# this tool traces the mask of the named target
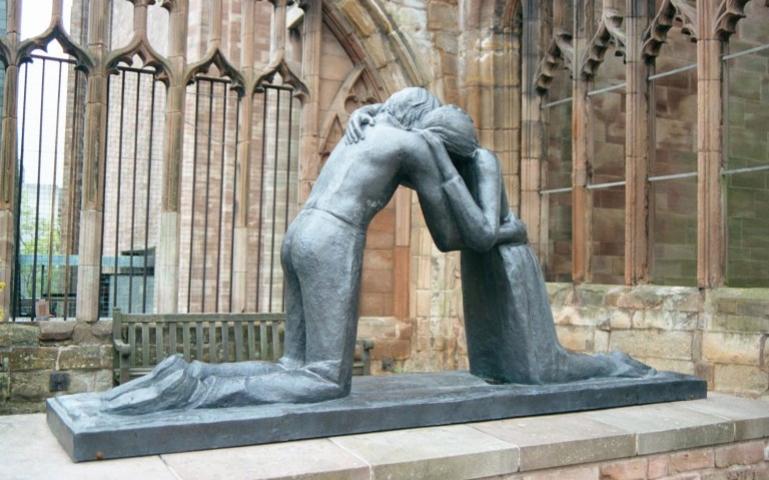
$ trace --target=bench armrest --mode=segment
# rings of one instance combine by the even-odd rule
[[[127,356],[131,353],[131,349],[130,345],[121,340],[117,339],[116,338],[113,342],[115,348],[121,356]]]

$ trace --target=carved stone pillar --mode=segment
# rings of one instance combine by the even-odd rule
[[[585,54],[587,43],[591,37],[591,30],[594,24],[594,10],[593,1],[587,0],[583,2],[575,2],[575,23],[573,43],[575,64],[573,86],[572,136],[573,140],[572,161],[572,282],[577,283],[589,281],[590,247],[592,204],[591,195],[587,188],[589,163],[592,156],[592,111],[587,94],[592,85],[591,79],[583,74],[579,67]]]
[[[15,195],[17,146],[15,141],[3,141],[0,147],[0,282],[5,283],[5,287],[0,293],[0,322],[6,321],[11,310],[10,306],[13,273],[15,228],[14,213]],[[17,133],[18,81],[19,67],[15,59],[7,58],[8,65],[5,71],[5,82],[3,88],[3,104],[1,126],[3,139],[16,139]],[[6,45],[9,49],[15,49],[19,40],[20,10],[18,0],[8,0],[6,5],[7,11],[7,26]]]
[[[530,244],[536,248],[540,245],[540,174],[544,135],[541,114],[541,97],[535,90],[533,81],[541,54],[540,44],[551,37],[550,28],[543,28],[543,7],[547,10],[546,3],[533,0],[525,0],[523,4],[522,33],[521,96],[521,194],[520,205],[521,219],[526,223]],[[542,247],[538,252],[545,251]]]
[[[233,245],[233,259],[232,312],[243,312],[247,305],[247,287],[248,227],[251,169],[253,93],[251,88],[247,88],[241,103],[238,119],[240,132],[237,148],[237,180],[235,195],[236,201],[236,212]],[[256,74],[254,67],[255,23],[255,0],[244,0],[242,7],[241,26],[243,34],[241,49],[241,69],[248,87],[252,83]]]
[[[104,175],[107,133],[108,75],[104,67],[105,60],[108,50],[108,11],[110,3],[108,0],[91,0],[88,28],[88,50],[94,61],[94,67],[87,80],[87,96],[85,126],[82,197],[80,220],[78,278],[76,303],[77,307],[77,319],[81,321],[96,322],[99,317],[99,290],[100,284],[104,189]]]
[[[309,92],[302,109],[302,127],[299,140],[299,163],[298,167],[299,175],[299,202],[303,203],[307,198],[310,192],[312,184],[319,174],[321,163],[321,158],[319,152],[320,105],[319,103],[322,32],[323,27],[321,2],[312,2],[306,7],[304,22],[304,28],[302,76]]]
[[[723,283],[724,271],[724,238],[723,195],[721,182],[722,150],[722,68],[721,61],[722,43],[715,30],[717,12],[720,1],[716,0],[697,0],[698,35],[697,48],[698,67],[697,71],[698,121],[698,226],[697,277],[699,287],[717,287]]]
[[[186,89],[184,78],[186,63],[188,0],[176,0],[165,4],[170,10],[168,59],[172,72],[167,91],[165,118],[165,138],[163,155],[162,198],[159,228],[160,226],[155,274],[156,309],[158,313],[174,313],[178,311],[179,284],[180,200],[180,184],[183,154],[185,97]]]
[[[626,108],[625,165],[626,177],[625,200],[625,281],[628,286],[648,281],[649,261],[649,231],[648,227],[649,201],[649,188],[647,179],[649,172],[649,80],[649,68],[643,57],[643,36],[650,14],[648,1],[626,0],[627,15],[625,21],[627,34],[626,49]]]

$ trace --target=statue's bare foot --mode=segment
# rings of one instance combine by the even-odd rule
[[[545,382],[564,383],[599,378],[637,378],[655,374],[655,370],[621,352],[601,353],[592,355],[562,350],[557,360],[558,368],[554,377],[549,377]]]
[[[203,384],[197,376],[188,368],[168,371],[163,377],[156,377],[151,381],[144,382],[140,385],[105,398],[103,410],[109,413],[125,415],[133,415],[150,413],[159,411],[183,408],[190,406]]]
[[[181,354],[176,354],[165,359],[160,363],[148,374],[116,387],[104,393],[104,400],[111,400],[117,397],[133,391],[141,389],[156,383],[166,377],[178,371],[184,370],[188,365]]]
[[[614,369],[611,375],[613,377],[631,377],[633,378],[642,377],[655,374],[656,370],[622,352],[615,351],[610,353],[608,356],[614,363]]]

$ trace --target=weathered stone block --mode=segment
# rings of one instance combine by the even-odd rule
[[[49,396],[50,374],[51,370],[37,370],[39,371],[21,372],[13,373],[11,377],[10,390],[10,396],[11,400],[39,400]]]
[[[70,385],[68,391],[69,394],[88,392],[104,391],[113,387],[113,374],[112,370],[97,370],[95,371],[74,371],[70,372]]]
[[[332,441],[357,457],[362,459],[370,465],[374,476],[384,478],[481,478],[485,476],[509,474],[518,470],[519,451],[517,447],[467,426],[461,425],[383,432],[370,434],[335,437]]]
[[[27,325],[12,323],[0,323],[0,348],[5,348],[13,346],[35,346],[38,342],[38,327],[35,325]]]
[[[764,457],[764,441],[753,441],[718,447],[715,450],[715,462],[716,466],[722,468],[729,467],[733,465],[749,465],[758,463],[763,461]]]
[[[54,368],[59,349],[55,347],[23,347],[12,349],[7,356],[11,372],[50,369]]]
[[[708,448],[674,453],[670,455],[670,467],[671,473],[676,473],[704,469],[713,467],[715,455],[713,448]]]
[[[709,317],[708,327],[712,330],[717,331],[730,331],[752,333],[759,333],[769,331],[769,318],[750,316],[719,314],[714,314]]]
[[[697,312],[681,312],[669,310],[659,310],[657,309],[653,310],[635,311],[632,318],[633,328],[642,329],[683,330],[689,331],[696,329],[698,325],[699,315]]]
[[[646,458],[634,458],[606,464],[600,466],[601,480],[645,480],[647,477],[648,462]]]
[[[593,350],[594,344],[594,329],[590,327],[563,325],[557,325],[556,328],[558,339],[565,348],[576,351],[585,352],[589,352]]]
[[[658,358],[651,357],[647,358],[639,357],[637,359],[660,371],[672,371],[692,375],[694,375],[696,370],[694,362],[686,360],[681,360]]]
[[[581,284],[575,291],[576,297],[575,302],[581,306],[603,306],[605,297],[612,287],[607,285]]]
[[[769,388],[769,374],[754,366],[734,365],[715,365],[715,370],[714,374],[715,382],[714,388],[720,391],[753,394],[758,394],[764,392]]]
[[[40,328],[39,337],[39,341],[49,342],[64,341],[69,340],[72,338],[76,322],[74,321],[42,321],[38,323]]]
[[[675,288],[672,294],[663,301],[663,309],[685,312],[701,312],[704,308],[705,296],[696,288],[686,288]]]
[[[627,456],[633,456],[635,452],[635,438],[623,430],[586,418],[580,414],[570,414],[514,419],[474,424],[475,428],[520,448],[520,471],[527,471],[610,459]]]
[[[518,479],[527,480],[561,480],[565,479],[576,480],[599,480],[599,469],[597,465],[589,465],[568,468],[552,469],[534,472],[532,472],[524,475],[509,477],[514,480]]]
[[[112,320],[99,320],[98,322],[91,324],[91,332],[94,337],[104,342],[111,342],[112,336]]]
[[[670,462],[670,456],[666,454],[662,454],[660,455],[655,455],[648,457],[647,479],[652,480],[668,476],[670,470],[669,466]]]
[[[759,365],[760,361],[762,336],[736,333],[716,332],[704,332],[703,337],[703,358],[709,362],[726,364]]]
[[[641,407],[614,409],[586,413],[589,418],[636,434],[637,455],[642,455],[666,452],[673,450],[682,450],[733,441],[734,426],[731,421],[719,416],[710,415],[685,409],[675,404],[659,404]]]
[[[609,323],[612,330],[623,329],[630,329],[632,326],[632,311],[617,308],[611,310],[610,313]]]
[[[611,350],[617,350],[627,353],[632,356],[688,360],[692,359],[692,336],[691,332],[675,331],[641,330],[612,331],[610,342]]]
[[[76,345],[78,346],[62,347],[58,363],[58,368],[62,370],[87,369],[104,369],[112,367],[113,356],[111,347],[107,346],[93,345]]]
[[[668,287],[645,286],[640,286],[626,291],[617,298],[617,306],[626,308],[641,309],[649,309],[659,307],[665,299],[664,292]]]

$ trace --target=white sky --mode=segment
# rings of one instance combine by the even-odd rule
[[[45,68],[45,79],[43,83],[43,73],[42,60],[36,60],[20,70],[19,88],[18,133],[20,151],[18,155],[24,154],[24,183],[37,183],[38,169],[38,159],[40,159],[40,184],[51,184],[54,180],[54,152],[56,152],[56,183],[61,187],[64,157],[66,114],[66,99],[68,87],[67,74],[71,67],[63,65],[61,71],[61,83],[59,83],[59,63],[47,61]],[[21,2],[23,6],[21,22],[21,39],[33,37],[43,32],[50,23],[52,0],[34,0]],[[64,28],[69,29],[72,0],[63,0]],[[57,42],[49,47],[47,56],[64,57],[63,51]],[[58,136],[57,132],[57,104],[59,105]],[[42,101],[42,137],[41,134],[41,99]],[[23,102],[26,89],[26,103]],[[35,53],[46,53],[39,51]]]

